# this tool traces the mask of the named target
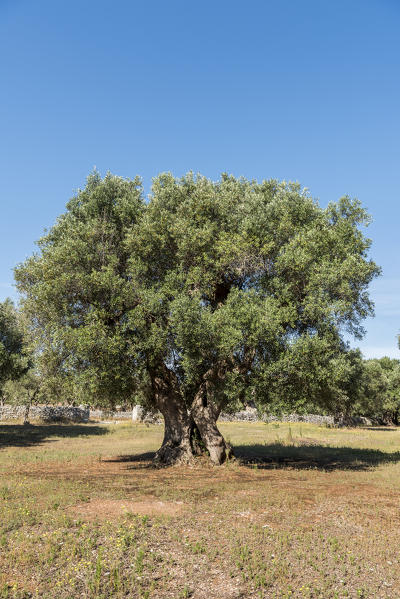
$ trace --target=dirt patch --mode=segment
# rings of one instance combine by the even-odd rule
[[[124,500],[110,500],[94,499],[89,502],[80,504],[70,507],[68,511],[78,517],[89,520],[105,520],[117,518],[122,515],[131,514],[154,516],[176,516],[182,514],[185,508],[183,502],[170,502],[155,500],[138,501]]]

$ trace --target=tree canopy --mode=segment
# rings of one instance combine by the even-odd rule
[[[8,381],[17,379],[27,370],[28,362],[26,355],[24,355],[23,332],[18,318],[18,314],[11,300],[7,299],[0,304],[0,401],[3,401],[4,391],[4,386]]]
[[[380,270],[368,256],[370,242],[361,231],[370,219],[358,201],[345,197],[323,209],[300,185],[271,180],[260,183],[223,174],[218,182],[190,173],[179,179],[164,173],[155,178],[149,200],[145,201],[139,178],[128,180],[108,174],[103,180],[96,172],[89,177],[86,187],[72,198],[52,229],[39,241],[39,251],[16,269],[16,281],[23,298],[22,305],[42,369],[51,365],[76,397],[106,406],[138,398],[149,407],[161,411],[165,421],[165,438],[156,458],[161,463],[190,460],[203,443],[214,463],[223,463],[231,451],[215,424],[221,411],[235,408],[245,399],[268,404],[278,385],[289,386],[294,379],[292,364],[307,362],[310,381],[316,375],[323,356],[341,345],[341,335],[346,331],[360,338],[363,333],[362,320],[374,311],[368,295],[368,285]],[[321,394],[315,392],[315,401],[325,402]]]

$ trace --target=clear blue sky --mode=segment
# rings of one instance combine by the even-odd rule
[[[56,0],[0,0],[0,166],[1,172],[0,253],[0,299],[16,295],[12,287],[14,265],[30,255],[45,226],[50,227],[75,189],[82,187],[93,166],[124,176],[142,175],[147,191],[155,174],[169,170],[178,176],[190,169],[216,179],[222,171],[257,179],[270,178],[297,180],[324,204],[345,194],[359,198],[375,218],[368,235],[373,238],[372,257],[383,267],[383,276],[371,287],[376,306],[376,319],[366,321],[368,333],[360,345],[366,357],[389,355],[400,358],[395,336],[400,330],[399,214],[400,134],[400,0],[216,0],[212,1]]]

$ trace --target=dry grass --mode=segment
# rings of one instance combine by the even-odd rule
[[[330,598],[400,598],[399,548],[400,542],[400,429],[355,429],[337,430],[303,424],[222,423],[220,427],[236,448],[239,460],[218,469],[201,460],[194,468],[181,467],[159,470],[151,468],[151,458],[162,437],[162,427],[129,424],[22,427],[14,425],[0,425],[0,598],[102,599],[127,597],[149,599]]]

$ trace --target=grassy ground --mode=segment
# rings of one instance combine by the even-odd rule
[[[387,428],[338,430],[302,424],[223,423],[220,428],[237,449],[238,461],[217,469],[201,461],[194,467],[178,467],[155,471],[149,462],[162,437],[161,425],[106,424],[25,427],[11,424],[0,426],[0,599],[32,597],[70,599],[80,598],[101,599],[129,597],[145,599],[334,598],[400,598],[400,430]]]

